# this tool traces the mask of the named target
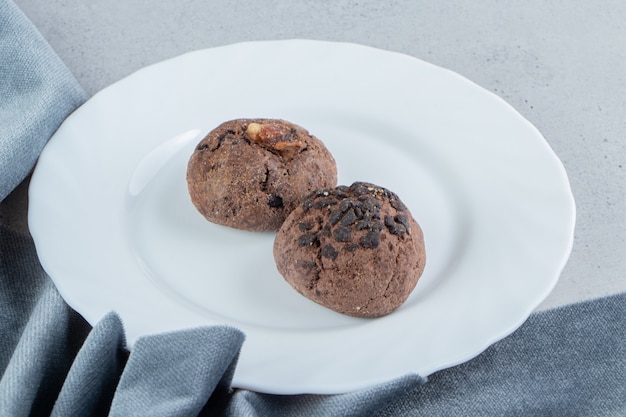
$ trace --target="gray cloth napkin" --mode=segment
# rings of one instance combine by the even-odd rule
[[[0,185],[0,200],[4,199],[27,175],[33,167],[44,145],[67,115],[85,100],[85,94],[64,65],[28,20],[18,11],[13,3],[2,0],[0,4],[0,167],[2,167]]]
[[[230,388],[230,384],[244,336],[240,331],[226,326],[204,327],[140,338],[132,352],[126,351],[124,329],[118,316],[113,311],[92,327],[65,303],[39,262],[29,233],[9,226],[0,220],[0,416],[241,416],[529,416],[626,416],[626,293],[534,315],[512,335],[497,343],[472,361],[431,375],[427,381],[414,373],[375,387],[340,395],[271,395]],[[0,0],[0,201],[29,174],[43,146],[64,119],[86,99],[84,94],[64,65],[11,0]]]

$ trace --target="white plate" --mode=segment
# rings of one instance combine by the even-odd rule
[[[244,330],[246,337],[234,378],[234,386],[272,393],[340,393],[368,386],[411,372],[425,375],[470,359],[517,328],[553,288],[571,250],[576,209],[563,166],[537,130],[501,99],[454,73],[408,56],[352,44],[292,40],[245,43],[189,53],[141,70],[98,93],[67,119],[43,151],[30,185],[30,226],[42,264],[68,303],[93,324],[113,309],[123,318],[130,346],[141,335],[201,325],[228,324]],[[389,316],[371,320],[346,317],[320,307],[294,292],[276,271],[272,256],[273,234],[236,231],[206,222],[190,203],[185,182],[186,162],[200,136],[224,121],[243,117],[276,117],[300,124],[324,141],[337,160],[340,184],[361,180],[383,185],[399,194],[424,229],[428,259],[425,273],[406,304]]]

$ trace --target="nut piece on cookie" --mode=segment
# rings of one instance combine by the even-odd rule
[[[308,193],[315,189],[336,186],[337,172],[335,160],[322,142],[303,128],[287,121],[275,119],[236,119],[220,124],[198,143],[188,163],[187,170],[188,191],[195,207],[208,221],[242,230],[259,231],[276,231],[288,215]]]
[[[264,123],[259,123],[253,122],[249,124],[246,130],[246,136],[253,142],[265,147],[271,151],[277,152],[285,161],[289,160],[299,152],[305,148],[306,144],[295,137],[295,131],[288,125],[280,121],[268,121]]]
[[[362,182],[357,182],[348,187],[342,186],[317,190],[308,195],[288,217],[281,227],[274,241],[274,258],[279,272],[292,287],[306,297],[326,307],[343,314],[358,317],[379,317],[390,313],[404,303],[416,285],[425,267],[426,256],[422,230],[409,211],[396,194],[382,187]]]

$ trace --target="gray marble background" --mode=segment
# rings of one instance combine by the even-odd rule
[[[68,66],[90,96],[144,66],[190,51],[242,41],[299,38],[354,42],[408,54],[455,71],[504,98],[539,129],[566,166],[577,203],[577,224],[572,255],[555,289],[539,309],[544,309],[626,290],[626,137],[626,2],[619,0],[596,2],[582,0],[545,2],[536,0],[500,2],[495,0],[431,2],[420,0],[303,1],[267,0],[252,2],[217,0],[150,1],[143,0],[14,0],[40,31]],[[0,205],[0,221],[26,228],[26,184]]]

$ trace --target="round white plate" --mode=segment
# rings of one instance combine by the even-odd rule
[[[97,94],[67,119],[43,151],[30,185],[29,223],[41,261],[68,303],[93,324],[113,309],[123,318],[130,346],[142,335],[202,325],[227,324],[241,329],[247,334],[233,381],[234,386],[272,393],[340,393],[368,386],[412,372],[425,375],[470,359],[517,328],[553,288],[571,250],[576,209],[563,166],[537,130],[501,99],[454,73],[408,56],[352,44],[292,40],[244,43],[190,53],[140,70]],[[317,305],[296,293],[276,271],[272,255],[273,234],[237,231],[209,223],[191,205],[184,177],[188,158],[201,136],[225,120],[244,117],[284,118],[302,126],[324,141],[337,160],[340,185],[365,180],[394,190],[409,207],[424,231],[428,258],[426,270],[407,303],[389,316],[371,320],[345,317]]]

